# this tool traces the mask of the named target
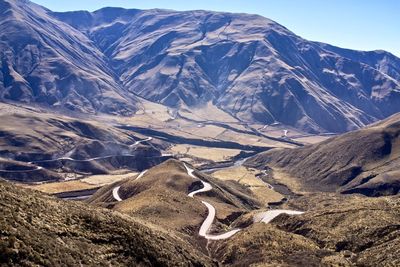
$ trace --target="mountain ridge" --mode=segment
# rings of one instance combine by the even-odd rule
[[[83,11],[59,12],[45,11],[46,15],[67,25],[87,38],[89,46],[102,56],[101,62],[110,73],[103,77],[112,83],[109,87],[122,97],[112,106],[113,97],[105,105],[96,100],[99,96],[85,98],[66,107],[78,109],[78,104],[94,102],[91,109],[82,112],[101,112],[121,114],[134,114],[136,104],[143,98],[176,109],[201,106],[211,101],[217,106],[245,123],[271,124],[278,122],[310,132],[343,132],[356,129],[400,111],[400,59],[387,52],[375,51],[364,52],[341,48],[322,43],[305,40],[278,23],[258,15],[203,11],[176,11],[155,9],[147,10],[115,8],[107,7],[93,12]]]

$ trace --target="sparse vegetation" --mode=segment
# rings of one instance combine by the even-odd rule
[[[157,265],[169,266],[207,265],[211,262],[207,257],[196,251],[187,243],[174,236],[158,230],[144,223],[111,211],[92,207],[76,202],[67,202],[44,196],[37,192],[30,190],[18,188],[5,182],[0,182],[0,261],[2,266],[14,266],[18,265],[27,266],[37,265],[46,266],[77,266],[81,265],[90,266],[144,266]]]

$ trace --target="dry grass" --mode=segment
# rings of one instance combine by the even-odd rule
[[[181,110],[180,113],[182,116],[195,120],[200,121],[204,121],[211,120],[230,123],[238,123],[238,120],[233,117],[227,113],[218,108],[210,102],[209,103],[203,107],[197,108],[196,108],[189,110],[190,109]]]
[[[332,137],[330,136],[310,136],[306,137],[302,137],[294,139],[295,141],[307,144],[313,144],[321,142],[330,138]]]
[[[262,137],[254,135],[240,133],[239,135],[238,133],[231,131],[225,131],[225,132],[218,136],[218,139],[236,142],[242,144],[247,145],[251,145],[267,147],[291,148],[294,147],[293,145],[272,140]]]
[[[64,182],[46,183],[38,185],[23,185],[23,187],[34,189],[42,192],[50,194],[54,194],[64,192],[65,192],[90,189],[98,187],[98,185],[90,184],[80,181],[66,181]]]
[[[171,153],[180,154],[187,154],[185,155],[201,158],[210,160],[215,161],[221,161],[226,160],[239,154],[240,150],[235,149],[213,148],[204,147],[180,144],[174,146],[170,149]]]
[[[272,172],[273,178],[280,183],[284,184],[285,185],[293,192],[298,194],[302,194],[306,193],[302,188],[301,184],[297,178],[292,176],[283,170],[279,168],[274,167]]]
[[[38,192],[15,187],[10,184],[0,181],[1,216],[0,225],[0,266],[203,266],[214,266],[210,263],[210,259],[192,245],[173,235],[141,221],[118,213],[96,208],[76,201],[63,201],[50,197],[44,196]]]
[[[214,177],[223,180],[232,180],[236,181],[245,186],[249,188],[260,201],[260,202],[264,203],[280,201],[283,197],[281,194],[275,191],[268,188],[266,184],[256,177],[255,175],[259,173],[259,171],[241,166],[239,167],[231,168],[223,170],[218,171],[213,174]]]
[[[106,175],[95,175],[89,176],[81,180],[82,182],[93,185],[101,186],[113,183],[124,179],[133,177],[137,175],[139,173],[135,172],[131,172],[126,174]]]
[[[247,145],[251,145],[271,147],[293,147],[289,144],[283,143],[256,136],[257,135],[239,133],[219,126],[203,124],[180,118],[172,118],[172,110],[158,104],[150,103],[145,102],[141,110],[131,117],[119,117],[104,115],[107,120],[116,120],[120,123],[156,129],[174,135],[190,138],[198,138],[217,139],[225,141],[232,141]],[[180,109],[179,114],[184,117],[193,120],[201,122],[209,121],[222,122],[230,126],[239,130],[248,130],[233,117],[209,103],[205,106],[192,109],[184,108]],[[280,129],[277,137],[283,133]]]
[[[136,172],[133,172],[125,174],[105,175],[92,175],[80,180],[67,181],[50,183],[46,183],[35,185],[20,184],[20,186],[27,188],[34,189],[45,193],[52,194],[71,191],[84,190],[95,188],[113,183],[124,179],[133,177],[139,174]]]
[[[188,193],[202,187],[197,179],[190,177],[182,163],[176,160],[169,160],[161,164],[152,168],[140,179],[128,179],[118,183],[120,187],[119,194],[123,201],[116,203],[111,191],[117,184],[110,185],[102,188],[93,195],[88,201],[88,203],[103,206],[111,206],[114,210],[128,214],[177,233],[184,236],[187,240],[198,240],[198,231],[200,226],[207,214],[207,208],[200,202],[203,200],[213,204],[217,210],[216,215],[219,220],[216,220],[214,224],[215,229],[223,229],[229,226],[230,222],[223,222],[226,218],[234,213],[240,213],[258,206],[257,199],[251,193],[251,191],[237,183],[231,182],[221,182],[221,181],[197,172],[197,175],[212,185],[214,189],[209,192],[198,194],[194,198],[188,197]]]
[[[226,131],[226,129],[218,126],[210,125],[202,125],[200,128],[198,124],[191,124],[181,127],[182,131],[184,131],[193,134],[193,136],[209,138],[213,138],[212,139],[216,138],[225,131]]]

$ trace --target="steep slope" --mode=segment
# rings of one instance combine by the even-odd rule
[[[94,208],[75,202],[67,202],[41,195],[35,191],[18,188],[0,180],[0,212],[1,216],[0,249],[0,264],[4,266],[28,265],[53,266],[133,266],[212,266],[210,259],[194,249],[187,243],[171,234],[137,220],[107,210]]]
[[[342,135],[317,144],[293,149],[272,150],[258,155],[247,161],[246,165],[264,168],[266,166],[280,169],[289,174],[295,183],[298,183],[303,190],[320,191],[339,191],[343,193],[360,193],[372,196],[396,194],[400,191],[400,171],[399,167],[400,159],[400,115],[396,114],[386,120],[364,129]]]
[[[38,103],[48,106],[89,113],[94,113],[98,111],[119,114],[129,114],[136,110],[136,101],[134,97],[126,93],[118,83],[108,65],[107,59],[86,36],[72,27],[50,16],[48,10],[28,1],[0,0],[0,99],[16,101],[27,103]]]
[[[161,10],[126,10],[118,8],[105,8],[92,13],[86,12],[54,13],[56,17],[70,24],[87,35],[110,60],[112,67],[121,78],[122,84],[131,91],[147,99],[173,107],[198,106],[211,101],[243,121],[269,124],[276,121],[310,131],[321,131],[342,132],[357,128],[400,111],[400,60],[389,53],[380,51],[364,52],[348,50],[305,40],[275,22],[257,15],[222,13],[203,11],[180,12]]]

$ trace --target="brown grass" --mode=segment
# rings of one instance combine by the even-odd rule
[[[98,187],[99,186],[94,184],[90,184],[80,181],[67,181],[63,182],[45,183],[38,185],[23,185],[23,187],[29,188],[50,194],[54,194],[64,192],[65,192],[90,189]]]
[[[134,177],[138,175],[138,173],[136,172],[132,172],[125,174],[105,175],[95,175],[89,176],[81,180],[82,182],[93,185],[100,186],[101,186],[113,183],[125,179]]]
[[[216,178],[223,180],[232,180],[236,181],[245,186],[249,188],[262,203],[264,203],[280,201],[283,197],[281,194],[275,191],[268,188],[266,184],[256,177],[255,175],[260,172],[257,170],[241,166],[239,167],[231,168],[223,170],[218,171],[212,174]]]
[[[239,154],[240,150],[235,149],[213,148],[204,147],[198,146],[187,145],[183,144],[179,144],[174,146],[169,149],[173,153],[177,153],[184,154],[195,157],[215,161],[223,161],[235,156]]]

